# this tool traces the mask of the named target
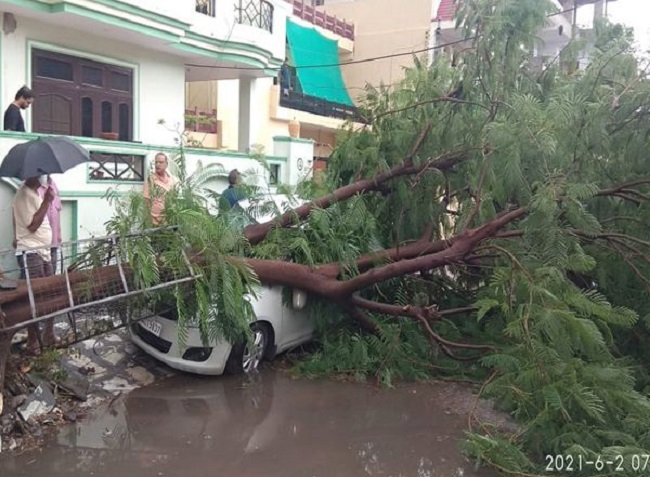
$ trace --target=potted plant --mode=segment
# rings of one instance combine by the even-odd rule
[[[119,136],[119,133],[115,132],[102,132],[99,137],[102,139],[109,140],[118,140]]]

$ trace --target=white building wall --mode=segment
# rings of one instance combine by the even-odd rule
[[[223,39],[227,41],[244,43],[261,48],[270,52],[273,57],[283,59],[285,51],[286,19],[292,13],[292,6],[284,0],[268,0],[273,6],[273,14],[272,33],[258,27],[238,23],[239,14],[237,10],[240,4],[240,0],[216,0],[216,17],[200,14],[193,14],[191,18],[191,31],[206,37]],[[245,6],[248,1],[242,2]]]

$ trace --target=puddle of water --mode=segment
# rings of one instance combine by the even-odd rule
[[[331,477],[382,476],[405,477],[486,477],[495,474],[476,470],[459,452],[459,440],[466,425],[465,409],[473,403],[469,392],[455,385],[407,385],[391,391],[357,384],[322,381],[293,380],[282,374],[264,371],[251,380],[244,378],[204,378],[182,375],[144,387],[115,402],[110,410],[89,421],[66,427],[38,451],[15,457],[0,457],[0,476],[29,476],[184,477],[191,475],[290,477]]]

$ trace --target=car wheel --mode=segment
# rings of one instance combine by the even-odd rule
[[[249,373],[256,370],[266,355],[269,344],[270,332],[266,325],[259,323],[255,323],[251,325],[252,337],[251,341],[243,340],[233,346],[226,365],[225,371],[229,374],[234,374]]]

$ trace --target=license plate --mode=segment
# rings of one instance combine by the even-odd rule
[[[151,318],[147,318],[139,322],[140,326],[153,334],[157,337],[159,337],[162,330],[162,324]]]

